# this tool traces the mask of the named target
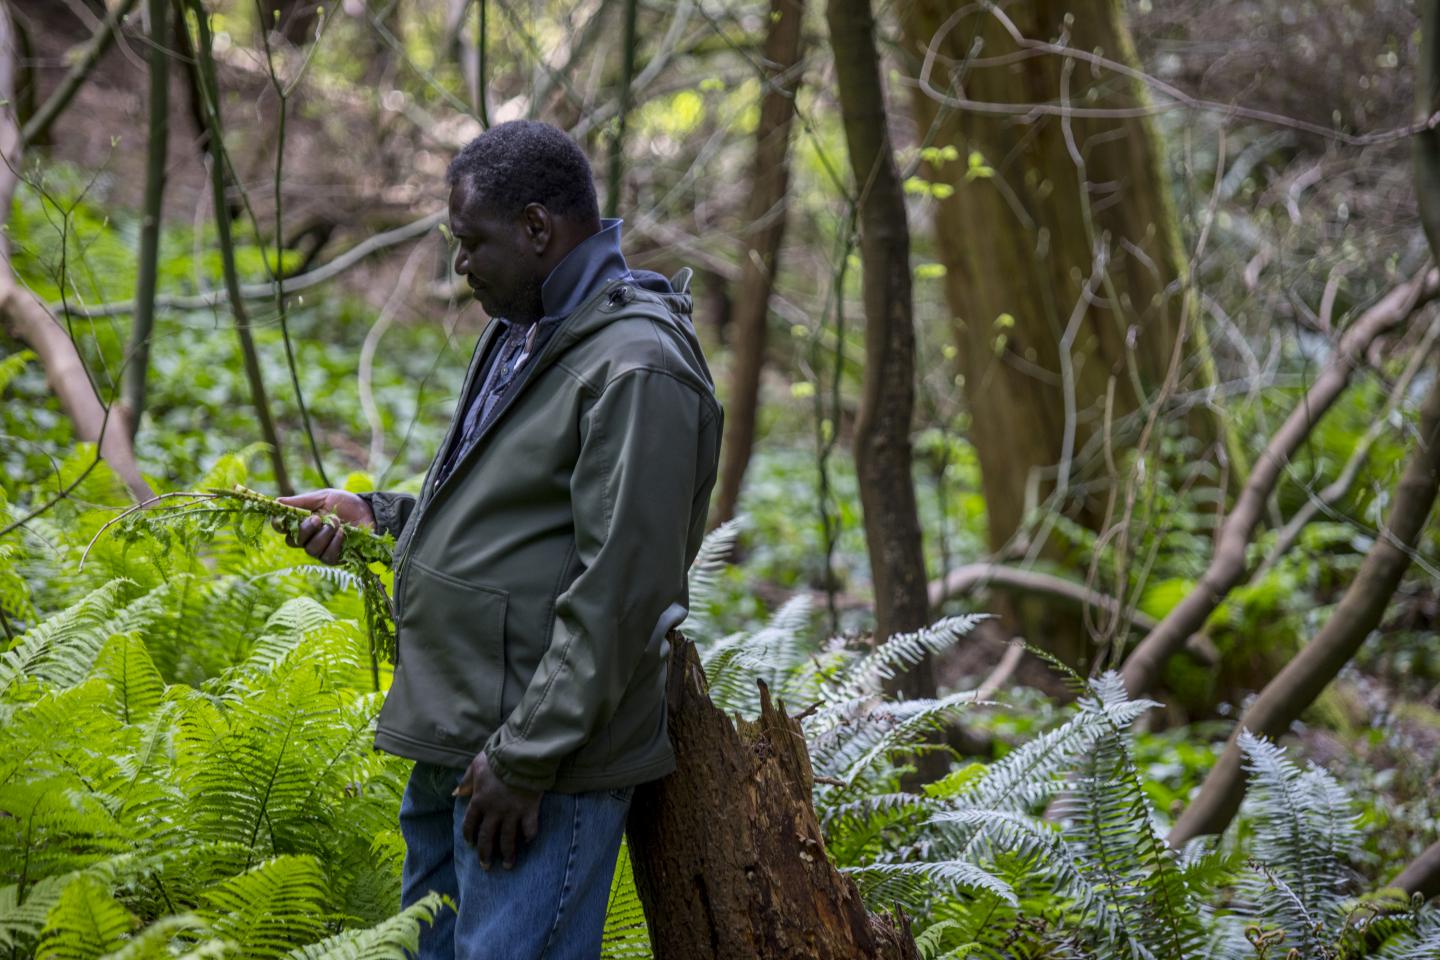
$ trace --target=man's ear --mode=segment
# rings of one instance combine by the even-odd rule
[[[554,234],[554,224],[552,216],[546,207],[539,203],[531,202],[522,210],[521,223],[527,239],[536,255],[543,255],[549,246]]]

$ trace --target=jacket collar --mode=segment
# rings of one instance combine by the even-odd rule
[[[577,245],[555,266],[542,284],[541,297],[545,318],[563,318],[572,313],[610,280],[630,278],[630,270],[621,250],[621,219],[607,218],[601,220],[601,229]]]

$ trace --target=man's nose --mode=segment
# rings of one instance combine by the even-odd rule
[[[464,252],[457,253],[454,265],[454,269],[457,274],[464,275],[468,273],[468,261]]]

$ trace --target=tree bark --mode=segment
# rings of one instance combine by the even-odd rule
[[[212,41],[206,12],[200,0],[191,0],[195,11],[199,34],[196,50],[205,104],[205,116],[208,133],[207,144],[211,161],[211,179],[218,240],[226,289],[229,297],[249,388],[263,439],[270,448],[270,456],[277,489],[286,496],[293,492],[286,468],[282,448],[270,408],[257,351],[253,339],[236,268],[231,230],[231,211],[226,199],[227,164],[220,110],[220,97],[212,51]]]
[[[97,443],[99,453],[139,501],[154,496],[136,464],[122,410],[113,405],[109,410],[98,396],[72,340],[49,311],[16,277],[11,261],[10,233],[0,228],[0,319],[12,334],[33,348],[46,372],[47,379],[81,440]],[[23,162],[23,143],[14,110],[13,78],[16,59],[16,38],[8,2],[0,2],[0,156],[0,227],[7,223]]]
[[[750,191],[743,214],[739,262],[741,273],[731,317],[734,341],[731,362],[731,382],[727,406],[727,426],[717,498],[709,520],[714,527],[733,518],[754,443],[759,403],[759,387],[766,348],[770,298],[778,266],[778,257],[786,228],[790,132],[795,112],[795,99],[800,82],[797,66],[801,58],[804,11],[804,0],[771,0],[768,32],[763,54],[766,77],[756,134]]]
[[[1407,866],[1397,878],[1388,885],[1402,890],[1408,895],[1420,894],[1427,900],[1440,896],[1440,841],[1436,841]]]
[[[800,725],[762,688],[762,713],[757,721],[731,720],[710,702],[705,676],[693,645],[673,631],[667,698],[668,727],[678,764],[673,774],[637,790],[628,823],[628,840],[637,891],[643,903],[655,957],[712,960],[743,958],[811,960],[919,960],[905,917],[876,917],[867,913],[853,882],[830,865],[812,805],[812,770]]]
[[[622,41],[622,69],[619,84],[618,100],[619,104],[614,135],[611,141],[608,163],[605,216],[610,219],[618,216],[623,180],[625,138],[633,97],[637,35],[638,0],[624,0],[624,29]]]
[[[975,112],[947,111],[917,86],[911,98],[920,136],[933,135],[933,145],[958,147],[958,159],[927,164],[928,178],[954,191],[934,201],[934,227],[971,423],[968,433],[980,463],[990,545],[997,551],[1009,544],[1026,521],[1027,494],[1042,501],[1057,488],[1054,480],[1032,485],[1036,474],[1064,464],[1067,433],[1071,455],[1104,430],[1105,398],[1113,381],[1115,418],[1139,410],[1167,379],[1184,315],[1184,254],[1169,196],[1159,141],[1148,119],[1036,118],[1031,122]],[[918,64],[933,43],[943,65],[981,56],[1001,61],[963,70],[964,95],[975,100],[1021,103],[1067,99],[1095,106],[1132,106],[1146,101],[1142,86],[1128,78],[1093,73],[1054,56],[1013,56],[1020,48],[987,3],[964,13],[958,0],[903,0],[899,7],[906,53]],[[1070,46],[1134,64],[1133,47],[1116,0],[1028,0],[1003,7],[1023,37],[1050,40],[1068,33]],[[1077,665],[1089,661],[1089,644],[1075,619],[1040,607],[1006,610],[1026,636],[1044,637],[1054,653]],[[1105,524],[1104,490],[1058,507],[1093,531]],[[1208,444],[1221,433],[1208,412],[1194,415],[1190,430]],[[1096,296],[1087,291],[1099,254],[1107,259]],[[1074,564],[1061,547],[1046,547],[1048,557]],[[949,85],[942,65],[931,79],[938,88]]]
[[[1222,832],[1238,809],[1246,789],[1237,737],[1242,728],[1271,739],[1282,735],[1343,668],[1377,626],[1409,563],[1440,488],[1440,372],[1439,368],[1422,407],[1418,441],[1401,478],[1386,525],[1365,558],[1358,575],[1317,636],[1270,681],[1242,715],[1219,761],[1207,776],[1194,800],[1173,827],[1167,841],[1177,848],[1197,835]]]
[[[132,438],[138,428],[145,406],[151,337],[153,333],[160,235],[168,153],[170,12],[170,0],[147,0],[150,23],[148,125],[146,176],[143,213],[137,262],[136,297],[131,339],[131,361],[125,372],[124,395]]]
[[[918,630],[929,623],[927,584],[912,472],[911,427],[914,403],[914,339],[908,224],[902,191],[890,142],[870,0],[829,0],[827,12],[835,61],[842,118],[851,165],[856,180],[865,314],[865,366],[862,393],[855,424],[853,446],[875,597],[877,643],[896,633]],[[900,691],[908,696],[935,696],[934,664],[928,657],[901,678]]]

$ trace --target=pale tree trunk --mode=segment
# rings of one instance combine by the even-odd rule
[[[78,439],[98,444],[99,454],[139,501],[154,496],[136,462],[123,412],[116,404],[107,409],[95,390],[73,341],[47,308],[17,279],[12,265],[9,233],[0,229],[0,323],[35,352],[65,413],[71,418]],[[13,78],[16,59],[16,38],[8,2],[0,2],[0,156],[0,227],[7,223],[18,181],[18,171],[23,169],[23,146],[14,108]]]
[[[1440,896],[1440,840],[1429,847],[1403,870],[1389,886],[1397,887],[1409,895],[1419,894],[1427,900]]]
[[[770,298],[778,266],[778,258],[786,227],[790,136],[800,79],[797,66],[801,58],[804,11],[804,0],[771,0],[768,32],[763,53],[766,81],[756,133],[750,192],[746,202],[742,221],[739,263],[741,273],[731,316],[733,336],[730,389],[727,399],[727,426],[716,501],[709,520],[714,526],[733,518],[754,444],[759,404],[759,388],[766,347]]]
[[[667,693],[668,728],[678,763],[671,775],[637,789],[628,824],[628,840],[636,887],[645,911],[655,957],[691,960],[759,958],[774,960],[919,960],[906,918],[873,916],[866,911],[855,884],[830,865],[812,803],[813,773],[800,724],[762,690],[762,714],[756,721],[731,720],[710,701],[704,672],[692,644],[674,632]]]
[[[980,464],[991,548],[1009,545],[1026,519],[1027,495],[1040,503],[1056,489],[1053,470],[1064,459],[1067,431],[1071,455],[1103,432],[1105,399],[1113,383],[1113,417],[1132,414],[1165,383],[1182,329],[1184,254],[1170,203],[1159,142],[1148,119],[1040,118],[946,109],[918,86],[911,95],[918,135],[937,147],[955,147],[959,158],[927,167],[927,178],[948,185],[954,193],[935,201],[934,226],[971,422],[969,433]],[[966,99],[1009,104],[1068,101],[1086,106],[1131,107],[1146,100],[1138,82],[1055,56],[1031,54],[966,68],[960,79]],[[949,65],[972,57],[1001,58],[1017,53],[1018,45],[986,4],[967,6],[956,0],[903,0],[898,6],[907,56],[917,68],[932,45],[937,56],[929,80],[938,91],[953,93]],[[1024,38],[1052,41],[1066,33],[1071,46],[1134,65],[1136,59],[1116,0],[1024,0],[1002,8]],[[1037,607],[1008,611],[1022,619],[1018,629],[1074,664],[1088,663],[1087,645],[1076,618]],[[1062,505],[1067,514],[1095,531],[1105,523],[1106,498],[1103,490]],[[1190,428],[1208,445],[1219,433],[1209,416],[1194,415]],[[1073,481],[1094,479],[1094,471],[1073,477]]]

